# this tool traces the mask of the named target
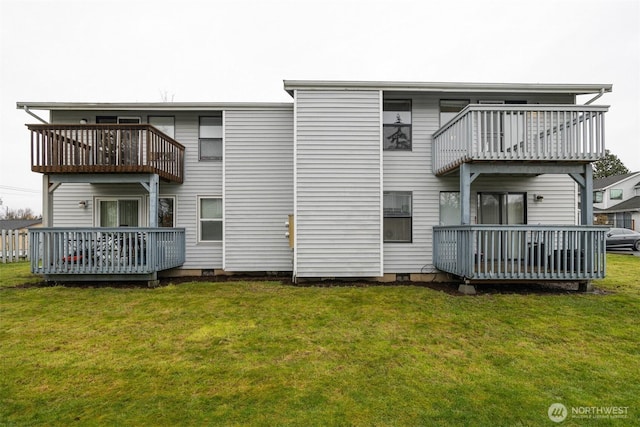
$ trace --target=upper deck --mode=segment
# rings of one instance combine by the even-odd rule
[[[568,162],[587,163],[596,161],[605,154],[605,127],[604,116],[609,106],[573,105],[496,105],[474,104],[466,107],[450,121],[437,131],[433,137],[433,172],[437,175],[444,175],[458,169],[461,164],[472,162],[558,162]]]

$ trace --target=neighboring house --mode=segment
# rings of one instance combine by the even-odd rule
[[[26,232],[28,228],[33,227],[38,227],[42,225],[42,219],[32,219],[28,220],[18,219],[13,219],[9,220],[0,220],[0,230],[10,230],[17,231]]]
[[[606,216],[606,223],[617,228],[625,228],[640,231],[640,171],[627,174],[612,176],[600,179],[594,179],[593,186],[594,214],[598,217]]]
[[[493,280],[575,280],[583,282],[604,275],[604,231],[592,224],[592,163],[604,155],[604,117],[607,106],[576,105],[576,95],[610,93],[612,85],[516,84],[284,81],[293,103],[18,103],[20,110],[50,110],[51,124],[27,125],[31,132],[32,170],[43,174],[45,229],[34,234],[43,254],[32,270],[52,278],[156,278],[159,271],[163,274],[212,274],[252,272],[290,272],[295,279],[345,277],[424,280],[441,271],[470,281]],[[579,186],[582,199],[581,226],[576,225]]]
[[[17,219],[12,219],[10,220],[0,220],[0,259],[2,262],[25,259],[28,255],[29,245],[28,232],[28,228],[42,227],[42,219],[36,219],[27,220]]]

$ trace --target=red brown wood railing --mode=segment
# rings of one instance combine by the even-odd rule
[[[27,124],[28,128],[31,132],[31,153],[32,171],[44,173],[156,173],[164,180],[182,183],[184,176],[184,146],[149,124]]]

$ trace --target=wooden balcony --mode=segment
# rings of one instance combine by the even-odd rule
[[[102,276],[106,277],[126,275],[130,277],[150,275],[160,271],[180,266],[185,262],[185,229],[174,228],[56,228],[38,228],[29,230],[31,269],[33,273],[54,276],[78,277],[83,276]]]
[[[166,181],[182,183],[184,174],[184,146],[152,126],[147,124],[81,124],[75,125],[53,124],[28,124],[28,128],[31,132],[31,153],[32,171],[46,173],[156,173]]]
[[[596,161],[605,154],[604,135],[604,113],[608,110],[608,106],[571,105],[486,105],[469,105],[434,134],[433,151],[433,172],[437,175],[444,175],[457,169],[462,163],[475,162],[568,162],[587,163]]]
[[[606,264],[605,237],[606,227],[592,226],[543,226],[515,225],[471,225],[469,226],[448,226],[434,227],[434,244],[433,261],[436,268],[471,281],[537,280],[542,281],[585,281],[604,277]]]

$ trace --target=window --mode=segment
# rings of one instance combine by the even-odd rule
[[[469,104],[469,100],[440,100],[440,126],[442,127],[452,119]]]
[[[97,203],[99,207],[98,212],[98,222],[100,227],[139,227],[139,209],[140,203],[139,199],[98,199]]]
[[[222,198],[206,198],[204,197],[199,199],[199,241],[222,241],[223,236],[222,227]]]
[[[622,200],[623,198],[623,190],[621,189],[610,189],[610,199],[613,200]]]
[[[384,192],[383,206],[384,218],[384,242],[395,243],[412,243],[412,192]]]
[[[603,201],[603,192],[601,191],[594,191],[593,194],[593,202],[596,203],[602,203]]]
[[[526,210],[527,212],[526,199],[526,193],[489,193],[479,192],[477,208],[478,212],[478,224],[510,224],[515,225],[527,223]]]
[[[383,103],[383,131],[384,137],[383,146],[384,150],[412,150],[412,100],[385,100]]]
[[[174,207],[175,203],[175,197],[160,197],[158,200],[158,227],[175,227]]]
[[[218,116],[200,117],[199,132],[199,160],[222,160],[222,115],[221,112]]]
[[[452,191],[448,192],[442,191],[444,192],[440,192],[440,217],[439,226],[461,225],[460,195],[461,193]]]
[[[172,116],[148,116],[148,123],[156,128],[165,134],[175,140],[175,118]]]

